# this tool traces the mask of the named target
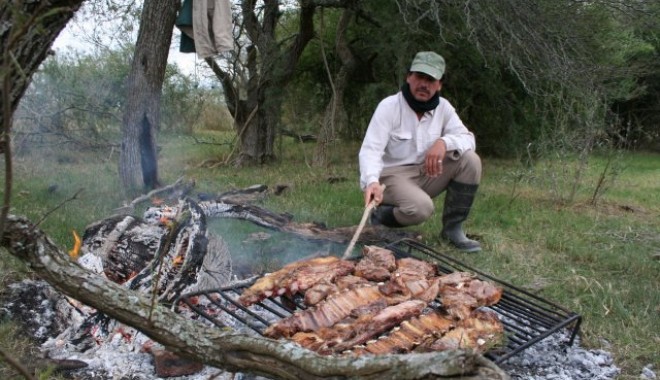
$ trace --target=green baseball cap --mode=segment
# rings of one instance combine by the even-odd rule
[[[431,51],[423,51],[416,54],[412,62],[410,69],[411,72],[418,72],[426,74],[437,80],[441,79],[445,70],[445,59],[440,55]]]

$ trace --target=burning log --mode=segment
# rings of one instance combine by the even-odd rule
[[[90,225],[83,235],[82,256],[79,261],[83,267],[103,275],[112,281],[145,294],[156,293],[158,301],[171,303],[184,292],[220,287],[228,281],[231,271],[231,265],[229,253],[222,239],[207,232],[205,212],[191,199],[180,200],[176,211],[151,222],[128,216],[115,216]]]
[[[59,290],[123,323],[135,327],[177,354],[216,367],[238,372],[248,372],[275,378],[289,379],[354,378],[370,379],[383,378],[401,378],[403,373],[409,379],[460,377],[464,379],[508,379],[507,375],[491,362],[477,354],[465,350],[403,355],[351,358],[322,357],[297,345],[210,328],[195,321],[187,319],[160,305],[153,305],[148,297],[119,285],[83,268],[62,251],[37,227],[25,218],[9,215],[1,242],[8,252],[29,264],[35,272]]]

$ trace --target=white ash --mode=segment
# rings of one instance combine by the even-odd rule
[[[520,353],[510,358],[499,366],[509,373],[512,379],[539,380],[602,380],[615,379],[621,371],[615,364],[611,353],[600,349],[589,350],[581,347],[579,337],[576,338],[572,346],[568,346],[569,332],[560,331],[531,346]]]
[[[642,369],[642,372],[639,379],[646,380],[656,379],[657,377],[656,373],[653,370],[653,365],[649,364]]]
[[[70,341],[76,327],[85,318],[66,299],[43,281],[25,281],[10,286],[8,296],[0,309],[0,315],[27,322],[37,321],[43,329],[36,328],[26,331],[35,337],[50,333],[42,347],[43,354],[54,359],[77,359],[87,363],[89,367],[70,373],[78,380],[144,380],[159,379],[155,375],[152,356],[142,350],[146,346],[161,347],[147,337],[131,328],[115,323],[110,323],[111,334],[104,337],[98,335],[93,345],[73,345]],[[573,345],[567,348],[568,332],[558,332],[535,344],[499,365],[514,379],[535,380],[604,380],[615,379],[620,373],[609,352],[597,349],[591,350],[581,347],[578,338]],[[205,366],[201,373],[171,379],[178,380],[207,380],[211,378],[220,380],[256,378],[245,374],[232,374],[216,368]],[[228,317],[222,321],[229,327],[247,334],[257,334],[238,320]],[[656,379],[652,367],[648,366],[641,374],[641,379]],[[200,323],[211,323],[198,316]],[[131,334],[131,340],[126,339],[127,334]],[[218,310],[211,311],[215,313],[222,313]],[[15,313],[22,309],[21,315]],[[266,318],[269,313],[263,313]]]

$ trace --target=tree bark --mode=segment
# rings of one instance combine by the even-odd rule
[[[151,301],[143,295],[123,288],[83,269],[57,248],[55,244],[37,227],[26,218],[10,215],[1,243],[11,254],[30,264],[34,271],[57,289],[123,323],[138,329],[173,352],[208,365],[236,372],[247,372],[279,379],[431,379],[450,378],[473,379],[508,379],[507,375],[491,362],[479,355],[468,351],[452,351],[432,353],[400,355],[368,356],[357,358],[347,358],[320,356],[291,342],[283,342],[217,329],[211,329],[199,322],[187,319],[162,306],[157,306],[151,311]]]
[[[119,175],[125,190],[131,195],[142,188],[149,190],[159,187],[156,137],[160,124],[160,104],[162,88],[176,14],[180,4],[179,0],[147,0],[144,4],[131,72],[128,77],[126,109],[124,111],[121,150],[119,164]]]
[[[318,140],[314,163],[316,166],[325,166],[328,159],[328,146],[334,142],[338,133],[345,128],[348,122],[348,117],[344,104],[344,93],[348,84],[348,81],[356,66],[356,61],[346,39],[346,34],[349,24],[355,13],[352,9],[345,9],[342,14],[337,26],[335,50],[340,59],[342,64],[340,69],[334,80],[332,80],[332,88],[333,92],[332,97],[325,110],[321,132]]]
[[[315,9],[320,6],[330,6],[339,7],[346,6],[346,1],[337,0],[327,1],[301,1],[299,9],[299,26],[296,34],[286,44],[281,42],[276,33],[282,11],[278,0],[265,0],[262,4],[254,0],[246,0],[241,3],[242,29],[248,37],[249,44],[245,49],[246,60],[241,67],[237,67],[230,71],[224,70],[215,62],[206,60],[222,84],[229,109],[235,121],[235,127],[238,137],[238,156],[233,159],[237,166],[254,163],[259,164],[267,163],[276,159],[274,145],[280,122],[280,112],[284,96],[283,90],[293,77],[299,59],[305,47],[314,35],[314,17]],[[239,72],[246,76],[245,80],[238,80]],[[237,41],[236,46],[242,46],[245,42]],[[244,99],[237,95],[242,92],[246,94]]]
[[[5,220],[8,214],[10,205],[13,175],[11,153],[11,129],[13,121],[13,115],[21,98],[29,85],[34,73],[50,52],[50,48],[56,38],[82,4],[82,0],[54,0],[49,2],[43,1],[32,1],[22,2],[4,1],[0,2],[0,154],[4,154],[4,176],[3,201],[0,213],[0,235],[3,231]]]

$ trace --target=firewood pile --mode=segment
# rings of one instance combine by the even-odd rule
[[[82,239],[82,255],[78,261],[83,267],[107,278],[130,289],[146,294],[156,294],[158,302],[171,303],[183,293],[222,286],[227,283],[231,274],[231,258],[226,244],[222,238],[208,231],[204,211],[197,203],[189,199],[181,199],[176,207],[164,209],[158,219],[142,219],[127,215],[114,216],[94,223],[87,227]]]

